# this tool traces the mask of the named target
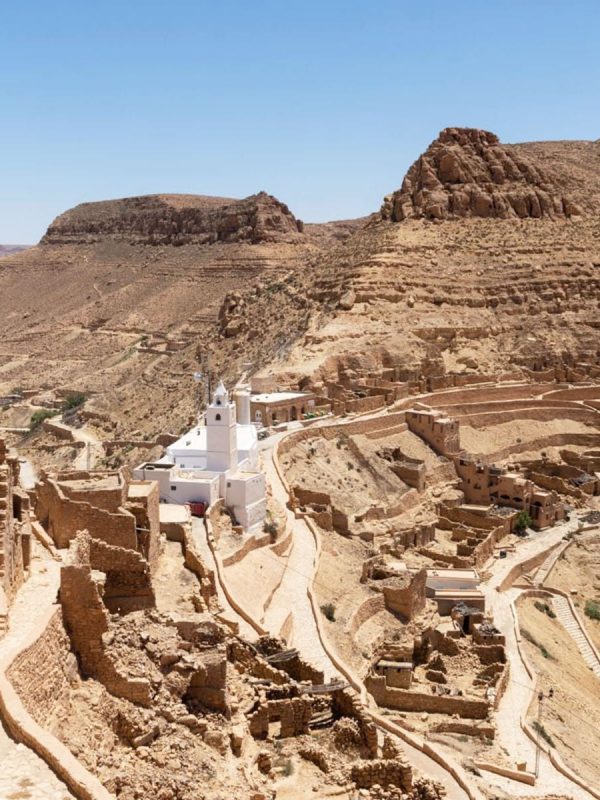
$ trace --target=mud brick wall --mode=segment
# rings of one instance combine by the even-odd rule
[[[58,707],[62,705],[68,697],[69,687],[79,679],[76,656],[71,652],[69,638],[64,628],[61,609],[57,608],[43,634],[26,650],[19,655],[12,664],[8,672],[8,677],[28,712],[44,728],[52,719]]]
[[[152,585],[150,565],[139,552],[109,545],[97,539],[91,539],[89,547],[90,568],[106,573],[106,578],[103,597],[103,602],[111,613],[127,613],[132,611],[155,607],[155,597]]]
[[[227,659],[225,651],[218,650],[206,653],[203,657],[202,667],[192,677],[186,695],[197,700],[208,709],[225,713],[229,712],[227,685]]]
[[[378,704],[403,711],[437,713],[452,715],[457,713],[461,718],[482,719],[487,718],[489,707],[487,701],[446,695],[436,695],[428,693],[400,689],[386,686],[385,678],[375,675],[369,675],[365,682],[366,687]]]
[[[281,738],[288,738],[298,736],[309,732],[309,724],[312,714],[312,704],[311,699],[300,697],[286,699],[268,700],[268,707],[269,721],[281,721],[281,730],[280,734]]]
[[[333,692],[331,696],[333,712],[336,717],[346,717],[357,720],[361,733],[361,735],[371,757],[376,758],[379,751],[379,740],[377,724],[367,715],[360,699],[350,688]]]
[[[123,509],[114,513],[96,507],[88,502],[70,500],[52,479],[46,478],[38,487],[36,503],[36,514],[41,523],[52,537],[57,547],[66,548],[79,531],[87,530],[93,538],[97,538],[109,544],[133,550],[137,549],[136,520],[134,516]]]
[[[424,609],[426,602],[426,586],[427,574],[425,569],[421,569],[405,583],[400,583],[400,579],[392,579],[382,587],[386,606],[390,611],[400,614],[406,621],[411,619]]]
[[[88,676],[97,678],[112,694],[146,706],[150,704],[151,696],[151,685],[146,679],[131,679],[119,673],[105,651],[102,636],[109,628],[109,614],[102,601],[98,583],[93,578],[89,561],[89,536],[79,536],[70,555],[71,563],[64,565],[61,569],[61,582],[60,595],[64,624],[69,635],[72,647],[78,657],[82,672]]]
[[[361,762],[353,765],[351,772],[351,778],[358,788],[367,789],[375,785],[385,787],[391,784],[409,792],[412,788],[412,769],[408,763],[402,759],[375,759]]]
[[[128,498],[124,508],[135,516],[138,540],[138,549],[148,561],[152,570],[156,567],[160,553],[160,530],[159,507],[160,497],[158,483],[153,483],[147,495],[141,498]],[[135,485],[136,481],[131,483]]]
[[[14,517],[15,505],[19,502],[17,488],[17,484],[19,471],[18,460],[15,454],[7,455],[4,441],[0,439],[0,587],[4,592],[6,599],[9,603],[23,583],[25,571],[29,558],[29,531],[26,526]]]

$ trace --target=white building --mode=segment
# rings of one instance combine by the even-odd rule
[[[222,497],[237,521],[247,532],[262,528],[266,514],[266,486],[265,477],[258,467],[259,454],[256,427],[250,423],[250,393],[244,389],[236,392],[235,403],[230,401],[228,392],[221,381],[214,394],[213,399],[206,412],[205,424],[199,424],[167,448],[165,457],[156,462],[143,464],[134,470],[134,477],[159,482],[161,501],[180,504],[196,502],[211,505]]]

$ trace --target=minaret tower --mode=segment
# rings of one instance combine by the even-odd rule
[[[206,411],[207,443],[207,471],[222,472],[237,469],[238,459],[236,427],[236,403],[230,402],[228,393],[221,380],[214,393],[212,402],[208,407]]]

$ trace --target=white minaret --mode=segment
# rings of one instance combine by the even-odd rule
[[[214,393],[212,402],[208,407],[206,411],[207,443],[207,471],[222,472],[237,469],[238,459],[236,429],[236,405],[229,400],[229,395],[221,380]]]

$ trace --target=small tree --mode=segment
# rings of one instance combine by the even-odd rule
[[[64,406],[66,410],[72,410],[78,408],[84,404],[87,398],[85,394],[81,392],[71,392],[66,396]]]
[[[521,510],[518,514],[516,519],[515,526],[517,532],[523,532],[531,525],[533,520],[529,514],[526,510]]]

